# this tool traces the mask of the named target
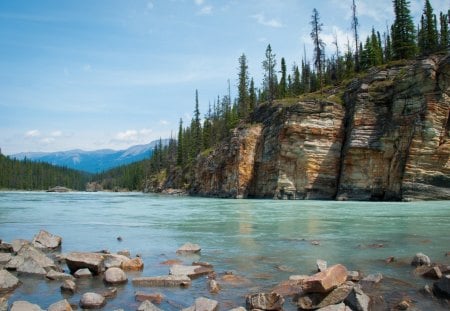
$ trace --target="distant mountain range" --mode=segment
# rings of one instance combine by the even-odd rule
[[[143,145],[136,145],[124,150],[118,150],[105,149],[93,151],[74,150],[58,152],[51,152],[47,153],[43,152],[29,152],[14,154],[9,157],[20,160],[26,159],[38,162],[43,162],[58,166],[62,166],[92,173],[96,173],[108,170],[109,169],[139,161],[150,157],[153,152],[154,147],[159,143],[159,140]],[[170,139],[162,140],[163,145],[167,145]]]

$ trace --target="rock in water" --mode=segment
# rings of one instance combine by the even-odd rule
[[[433,288],[434,292],[437,296],[444,297],[448,299],[450,299],[450,275],[445,275],[447,276],[444,276],[438,281],[434,283]]]
[[[309,292],[326,293],[337,287],[345,282],[347,278],[347,270],[341,263],[336,265],[332,266],[321,272],[317,273],[310,277],[304,280],[302,288],[305,292]]]
[[[186,243],[177,250],[177,254],[190,254],[199,253],[201,250],[200,246],[198,244]]]
[[[121,267],[124,271],[139,271],[143,270],[144,266],[144,262],[143,261],[140,257],[135,257],[137,258],[127,260],[122,262]]]
[[[128,281],[127,276],[123,270],[122,269],[113,267],[106,270],[104,277],[104,281],[107,283],[114,284],[120,284],[125,283]]]
[[[104,270],[104,255],[97,253],[91,253],[73,252],[66,255],[66,263],[72,274],[79,269],[87,268],[95,275],[101,274]]]
[[[411,265],[416,266],[422,266],[424,265],[429,266],[431,265],[431,261],[429,257],[426,255],[422,253],[417,253],[414,257],[411,263]]]
[[[62,238],[56,235],[54,235],[44,230],[42,230],[33,238],[32,243],[33,246],[39,249],[49,250],[56,249],[60,247],[62,243]]]
[[[150,301],[150,302],[159,304],[163,301],[164,297],[164,295],[160,293],[149,293],[141,291],[137,291],[135,294],[135,300],[142,302],[146,300]]]
[[[0,300],[0,311],[8,311],[8,301],[5,297],[1,297]]]
[[[15,301],[12,305],[10,311],[44,311],[38,305],[25,301]]]
[[[59,301],[50,305],[47,311],[71,311],[73,310],[69,302],[65,299],[60,301]]]
[[[214,300],[203,297],[201,297],[196,299],[194,305],[188,308],[182,309],[182,311],[217,311],[218,309],[218,302]]]
[[[208,283],[209,292],[215,294],[219,293],[220,289],[220,287],[217,282],[216,280],[212,279],[211,279]]]
[[[257,293],[259,294],[250,295],[246,297],[246,305],[248,310],[256,309],[261,310],[283,310],[284,299],[282,296],[276,293]]]
[[[69,280],[69,279],[64,281],[60,288],[61,288],[61,292],[66,293],[74,294],[76,291],[76,284],[73,280]]]
[[[91,271],[87,268],[82,268],[84,269],[80,269],[75,272],[74,275],[77,278],[88,278],[92,277],[92,275]]]
[[[133,285],[137,286],[160,287],[175,287],[180,286],[185,287],[191,285],[191,280],[188,276],[171,275],[166,276],[141,277],[135,278],[132,281]]]
[[[105,306],[106,304],[106,300],[102,295],[95,293],[89,292],[84,294],[83,294],[80,300],[80,307],[86,309],[99,309]]]
[[[355,285],[350,281],[349,281],[327,293],[308,293],[301,295],[297,301],[297,305],[303,310],[307,310],[318,309],[341,303],[345,300]]]
[[[357,311],[367,311],[369,310],[370,298],[364,293],[359,285],[356,285],[350,293],[345,300],[345,303],[354,310]]]
[[[140,311],[163,311],[154,305],[154,304],[147,300],[145,300],[145,301],[141,303],[137,310]]]
[[[19,286],[20,282],[19,279],[9,272],[5,270],[0,270],[0,293],[3,293],[14,290],[15,288]]]
[[[321,259],[317,259],[316,262],[316,264],[318,272],[321,272],[327,269],[327,263],[326,261]]]

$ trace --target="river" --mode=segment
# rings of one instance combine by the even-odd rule
[[[160,263],[166,260],[179,258],[189,265],[194,259],[212,263],[218,275],[230,271],[247,279],[244,285],[223,285],[223,290],[217,295],[208,294],[205,278],[196,279],[188,289],[160,288],[154,289],[134,287],[130,282],[118,288],[118,296],[108,302],[106,309],[122,308],[126,310],[136,310],[138,304],[134,299],[134,291],[141,290],[163,293],[166,300],[159,306],[168,311],[190,306],[196,297],[205,296],[218,300],[222,311],[245,303],[245,294],[269,290],[293,274],[310,274],[314,272],[316,259],[325,259],[329,265],[341,263],[351,270],[359,270],[366,275],[379,272],[385,277],[379,290],[388,302],[408,296],[414,301],[414,305],[423,310],[446,310],[445,306],[418,293],[423,286],[433,282],[414,275],[409,264],[415,253],[424,252],[435,262],[450,264],[450,257],[444,256],[450,249],[450,203],[446,201],[412,202],[405,203],[377,202],[293,201],[255,200],[230,200],[165,196],[136,193],[84,193],[0,192],[0,238],[8,242],[18,238],[31,239],[41,228],[63,237],[62,252],[108,250],[112,252],[127,249],[134,255],[139,254],[144,259],[145,267],[143,273],[130,273],[128,277],[164,275],[168,273],[168,267]],[[9,302],[21,299],[36,303],[45,308],[62,298],[59,288],[60,283],[31,278],[15,291]],[[178,257],[175,252],[185,242],[197,243],[202,247],[201,256],[194,258]],[[100,280],[91,280],[84,286],[105,287]],[[393,255],[397,261],[387,265],[384,259]],[[81,292],[67,298],[76,304]],[[296,310],[288,297],[285,309]]]

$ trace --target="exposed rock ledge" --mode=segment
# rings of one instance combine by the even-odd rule
[[[387,200],[450,199],[450,54],[431,57],[406,64],[373,69],[363,79],[356,79],[348,85],[343,97],[344,104],[332,101],[332,97],[325,100],[300,101],[293,104],[279,103],[261,106],[252,116],[251,123],[235,129],[230,140],[205,156],[198,156],[190,194],[198,195],[241,198],[251,197],[289,199]]]

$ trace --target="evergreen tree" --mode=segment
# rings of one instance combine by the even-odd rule
[[[265,55],[266,59],[262,62],[264,73],[264,92],[266,93],[266,97],[269,102],[273,102],[275,98],[276,86],[277,85],[276,80],[275,70],[276,62],[276,58],[275,60],[276,55],[272,53],[272,49],[269,43],[266,49]]]
[[[430,0],[426,0],[421,19],[421,27],[418,34],[419,42],[419,48],[421,53],[426,55],[435,51],[438,49],[439,42],[439,38],[437,28],[436,17],[433,12],[433,9],[429,1]]]
[[[310,34],[313,41],[314,49],[314,64],[318,74],[320,88],[322,88],[322,78],[324,62],[325,53],[324,52],[325,44],[321,38],[320,39],[320,34],[322,30],[323,25],[320,21],[320,17],[318,12],[314,7],[313,11],[313,15],[311,17],[311,22],[312,30]]]
[[[238,86],[238,112],[239,118],[244,118],[248,115],[249,109],[249,102],[248,104],[249,99],[248,88],[249,81],[248,74],[248,68],[247,59],[244,53],[239,58],[239,63]]]
[[[202,142],[202,130],[200,120],[199,102],[198,95],[198,90],[196,90],[195,95],[195,105],[194,116],[192,124],[192,142],[193,146],[192,151],[192,156],[193,158],[198,155],[201,150]]]
[[[416,38],[415,29],[410,13],[409,6],[409,1],[405,0],[394,0],[393,3],[394,7],[395,19],[394,23],[392,26],[392,43],[394,58],[397,59],[408,59],[412,57],[416,54],[416,49],[417,49],[415,41]]]
[[[358,30],[359,24],[356,12],[356,7],[355,0],[353,0],[352,3],[352,23],[351,25],[353,32],[355,44],[355,50],[354,59],[355,69],[358,73],[359,69],[359,52],[360,54],[359,47],[359,39]]]
[[[252,77],[250,81],[249,92],[249,101],[250,111],[254,111],[255,107],[256,109],[257,101],[257,96],[256,92],[253,78]]]
[[[300,76],[300,72],[298,66],[294,64],[293,69],[293,74],[292,91],[293,95],[297,96],[301,94],[302,90],[302,88]]]
[[[279,98],[283,98],[286,97],[287,93],[287,87],[286,76],[287,72],[285,59],[283,58],[281,58],[281,76],[280,81],[278,87],[278,96]]]
[[[449,25],[449,15],[441,13],[440,14],[440,39],[439,46],[441,49],[445,49],[449,47],[450,45]]]

